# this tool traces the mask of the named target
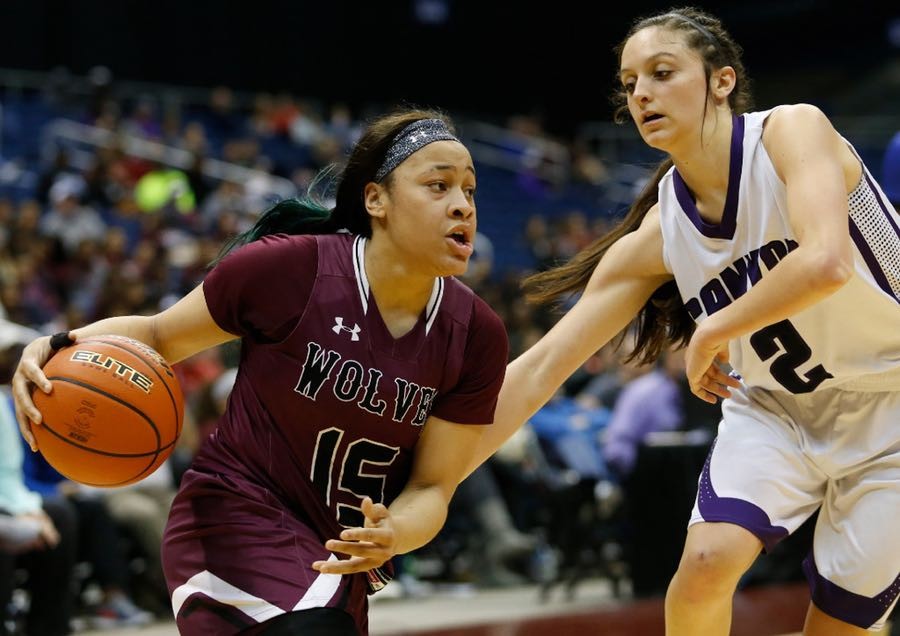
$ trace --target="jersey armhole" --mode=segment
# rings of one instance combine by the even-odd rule
[[[764,160],[761,163],[764,170],[766,181],[775,191],[786,193],[786,184],[778,175],[773,162],[764,142],[763,137],[765,125],[769,118],[779,107],[775,107],[764,113],[759,113],[763,116],[760,123],[761,129],[758,145],[758,149],[762,151]]]
[[[659,229],[662,243],[661,256],[664,268],[670,274],[674,275],[673,269],[668,252],[668,244],[666,240],[666,232],[663,231],[663,219],[662,190],[670,188],[671,180],[671,173],[668,173],[662,177],[659,185],[660,191],[660,196],[657,203],[658,211]]]

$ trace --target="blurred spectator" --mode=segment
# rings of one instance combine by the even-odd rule
[[[330,110],[329,119],[325,125],[327,133],[337,140],[342,152],[349,149],[357,140],[361,132],[361,128],[358,123],[353,120],[349,107],[344,104],[339,103],[333,105]]]
[[[122,122],[121,129],[124,133],[155,140],[162,139],[162,126],[158,116],[157,104],[151,95],[142,95],[137,100],[130,115]]]
[[[607,408],[586,406],[577,400],[566,396],[560,390],[540,409],[533,415],[529,422],[551,462],[561,468],[573,471],[581,478],[606,479],[608,475],[601,448],[601,436],[610,420],[610,412]]]
[[[196,207],[201,208],[206,199],[213,189],[213,185],[203,172],[206,157],[202,150],[193,150],[192,163],[186,172],[187,177],[190,189],[194,195]]]
[[[493,268],[494,258],[494,249],[493,244],[489,238],[481,232],[476,232],[473,242],[473,253],[469,261],[469,266],[465,274],[460,277],[462,281],[477,292],[489,279]]]
[[[0,255],[8,253],[8,247],[10,239],[10,233],[14,220],[14,207],[11,200],[5,197],[0,197]]]
[[[57,239],[61,244],[67,254],[74,254],[81,242],[87,239],[100,241],[105,233],[106,226],[99,214],[92,208],[80,204],[80,197],[85,193],[85,182],[80,176],[64,175],[57,179],[48,192],[51,205],[49,212],[41,219],[40,229],[45,235]]]
[[[46,248],[47,238],[40,234],[41,207],[35,199],[28,199],[20,202],[15,220],[11,229],[8,247],[10,254],[14,256],[25,254],[41,254]]]
[[[21,568],[28,574],[25,584],[31,595],[23,632],[32,636],[62,636],[69,633],[69,622],[73,609],[72,581],[77,542],[75,511],[63,497],[42,497],[26,487],[22,468],[23,454],[18,428],[7,386],[22,346],[36,335],[26,328],[7,322],[0,317],[0,431],[0,634],[7,634],[7,615],[15,582],[14,569]]]
[[[209,106],[204,115],[203,121],[207,137],[211,139],[220,140],[233,137],[241,133],[243,127],[241,119],[236,110],[234,94],[232,90],[225,86],[217,86],[210,94]]]
[[[77,176],[77,170],[71,166],[68,152],[63,148],[58,148],[55,154],[51,165],[44,171],[40,175],[37,186],[35,190],[35,197],[41,204],[47,206],[50,202],[50,198],[49,193],[51,188],[60,177],[66,175],[70,175]]]
[[[123,539],[109,512],[105,500],[94,492],[64,478],[40,454],[30,452],[25,453],[24,470],[26,485],[46,498],[63,496],[74,506],[78,538],[78,558],[90,564],[93,577],[100,586],[102,593],[101,603],[91,609],[90,623],[97,628],[105,628],[146,625],[153,621],[153,615],[135,605],[128,593],[131,575],[122,549]],[[25,448],[25,442],[22,438],[20,444]]]
[[[585,214],[579,210],[572,210],[558,224],[557,238],[555,244],[555,255],[558,260],[568,261],[591,243],[593,238]]]
[[[121,528],[125,529],[136,542],[141,556],[145,561],[145,567],[141,578],[144,585],[143,594],[140,599],[144,605],[152,609],[158,614],[168,614],[168,595],[161,563],[161,548],[164,531],[170,508],[176,492],[176,487],[171,465],[167,459],[158,469],[137,483],[118,488],[105,489],[100,494],[104,497],[111,516]]]
[[[475,560],[479,565],[474,573],[480,584],[489,587],[524,583],[526,579],[519,573],[523,568],[518,564],[527,563],[537,544],[535,538],[520,531],[515,524],[497,483],[487,464],[482,464],[459,485],[453,499],[454,510],[468,521],[467,530],[479,552]]]
[[[533,258],[533,268],[538,271],[546,270],[556,264],[555,250],[546,219],[540,215],[534,214],[529,217],[525,226],[525,239]]]
[[[25,487],[22,471],[22,449],[11,403],[6,394],[0,391],[0,634],[6,634],[6,616],[15,582],[14,569],[21,566],[27,573],[26,585],[30,593],[30,602],[24,632],[32,636],[62,636],[69,633],[69,623],[73,609],[72,577],[77,543],[75,515],[73,508],[61,497],[43,497]]]
[[[4,304],[0,301],[0,368],[1,384],[6,384],[11,375],[12,370],[17,360],[15,345],[23,345],[40,336],[39,332],[25,326],[9,320]]]
[[[312,147],[319,143],[324,138],[324,130],[323,125],[315,110],[305,103],[295,101],[285,95],[287,105],[291,103],[292,107],[288,106],[284,116],[289,118],[287,133],[293,142],[300,146]],[[339,144],[336,150],[340,150]],[[289,115],[293,111],[293,116]]]
[[[894,206],[900,209],[900,132],[897,132],[890,141],[885,152],[883,161],[882,178],[880,182],[885,189],[885,193]]]
[[[683,423],[684,417],[682,392],[678,383],[686,382],[684,374],[684,349],[664,352],[653,370],[630,382],[622,390],[615,404],[609,424],[604,434],[603,455],[607,463],[619,478],[626,478],[634,468],[639,446],[650,432],[677,430]]]
[[[609,170],[602,159],[597,155],[591,152],[587,144],[582,141],[573,144],[572,149],[572,172],[573,179],[577,182],[581,182],[596,186],[602,186],[609,182],[610,178]]]
[[[578,400],[584,404],[612,409],[615,405],[621,391],[625,385],[648,372],[649,368],[634,361],[626,361],[626,352],[622,349],[617,349],[615,343],[608,343],[581,367],[566,384],[566,388],[577,395]]]

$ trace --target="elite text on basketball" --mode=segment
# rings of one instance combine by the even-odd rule
[[[120,376],[145,392],[149,393],[154,383],[149,377],[139,372],[132,367],[118,360],[107,355],[87,350],[76,350],[70,360],[87,363],[111,370],[117,375]]]

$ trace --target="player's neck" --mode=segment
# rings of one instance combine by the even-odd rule
[[[435,279],[412,269],[393,253],[384,253],[374,241],[368,241],[364,255],[366,272],[371,290],[382,316],[386,320],[391,316],[411,315],[417,318],[424,309],[432,293]]]
[[[704,130],[703,141],[697,136],[687,142],[684,148],[680,148],[671,154],[675,166],[694,197],[697,208],[705,219],[712,222],[719,222],[723,213],[725,196],[728,188],[731,147],[732,124],[730,119],[723,121],[721,117],[718,122],[708,122]]]

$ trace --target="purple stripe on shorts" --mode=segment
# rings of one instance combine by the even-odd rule
[[[821,610],[830,616],[859,627],[867,629],[875,624],[889,609],[900,593],[900,573],[893,583],[881,593],[872,598],[860,595],[847,590],[826,579],[818,572],[813,555],[811,554],[803,561],[803,568],[811,590],[812,601]]]
[[[714,490],[710,474],[710,465],[715,446],[715,442],[706,460],[698,486],[698,508],[705,522],[728,522],[741,526],[755,535],[764,545],[766,552],[770,552],[776,544],[789,534],[786,528],[772,525],[768,515],[761,508],[750,502],[735,498],[719,497]]]
[[[888,280],[879,263],[877,258],[870,247],[855,223],[851,218],[849,221],[849,229],[851,237],[877,283],[883,291],[900,303],[900,299],[894,293]]]

